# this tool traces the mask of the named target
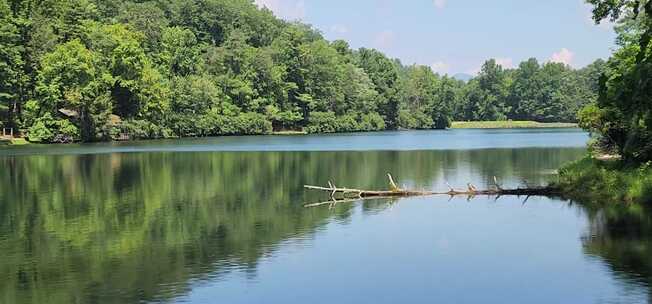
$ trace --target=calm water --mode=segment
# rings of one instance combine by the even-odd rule
[[[390,171],[400,183],[412,188],[446,189],[445,182],[462,187],[469,181],[485,189],[495,176],[507,186],[515,187],[523,183],[542,184],[554,178],[555,169],[563,163],[582,157],[587,134],[572,129],[546,130],[459,130],[292,137],[241,137],[118,144],[0,148],[0,303],[143,303],[154,302],[215,303],[647,303],[652,301],[649,284],[652,280],[652,227],[650,213],[640,207],[615,205],[607,209],[587,207],[567,201],[543,198],[428,197],[393,200],[377,200],[307,209],[302,204],[327,199],[321,193],[305,193],[302,184],[325,184],[330,180],[338,185],[371,189],[388,187],[385,174]]]

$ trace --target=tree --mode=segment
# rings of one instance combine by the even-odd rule
[[[595,64],[580,70],[560,65],[540,65],[535,59],[522,63],[518,69],[504,69],[493,60],[486,61],[479,76],[467,84],[436,74],[424,66],[406,66],[376,50],[362,48],[354,51],[344,40],[327,41],[317,29],[303,23],[282,21],[267,9],[261,9],[250,0],[138,0],[0,0],[0,123],[29,131],[34,139],[43,141],[106,140],[125,133],[135,138],[264,133],[274,130],[306,130],[312,132],[366,131],[405,128],[447,128],[453,118],[471,120],[529,119],[544,121],[571,121],[580,107],[595,99],[603,64]],[[634,10],[633,1],[600,1],[602,15],[637,16],[619,37],[622,45],[630,46],[619,62],[610,61],[609,88],[621,88],[619,95],[604,99],[616,100],[639,89],[634,80],[645,82],[623,65],[640,55],[636,48],[647,23],[642,12],[647,2],[639,2],[640,14]],[[631,75],[620,79],[616,75]]]
[[[291,113],[288,117],[295,116],[300,116],[303,123],[305,124],[307,115],[306,111],[307,107],[301,96],[305,90],[305,82],[301,66],[300,57],[301,53],[300,46],[305,43],[309,42],[309,36],[304,29],[295,25],[291,25],[285,29],[274,41],[271,46],[273,54],[274,62],[281,67],[283,80],[287,89],[287,102],[278,104],[281,112]],[[290,127],[297,127],[295,124]]]
[[[401,127],[412,129],[430,129],[434,127],[434,123],[431,114],[437,110],[432,107],[435,101],[439,84],[438,76],[434,74],[430,68],[425,66],[411,66],[406,69],[406,77],[403,81],[403,100],[399,117],[399,123]]]
[[[509,106],[507,102],[508,90],[511,84],[511,79],[507,77],[507,73],[503,70],[502,66],[498,65],[494,59],[490,59],[484,63],[478,76],[470,81],[464,97],[464,105],[462,106],[464,114],[464,118],[468,120],[505,120],[510,110]]]
[[[159,64],[167,68],[167,72],[171,75],[177,75],[186,76],[196,72],[198,66],[202,66],[199,62],[201,50],[195,35],[190,30],[179,27],[164,28],[161,39],[161,51],[159,55]]]
[[[305,89],[305,93],[311,97],[311,101],[307,105],[307,112],[315,111],[320,112],[329,111],[342,113],[344,108],[344,94],[342,90],[344,77],[344,68],[340,61],[338,52],[333,48],[324,40],[318,40],[308,44],[304,44],[301,50],[302,55],[301,60],[302,70],[307,71],[304,73]]]
[[[108,83],[111,97],[114,101],[114,113],[123,118],[134,118],[141,110],[142,104],[138,98],[139,86],[143,77],[143,72],[150,63],[141,45],[142,34],[131,31],[123,24],[107,25],[92,22],[87,24],[87,33],[85,38],[90,48],[102,57],[102,68],[105,72],[103,81]]]
[[[541,85],[539,80],[540,66],[536,58],[531,58],[526,61],[520,63],[519,67],[515,73],[513,82],[509,97],[509,101],[508,103],[511,109],[511,117],[520,120],[528,120],[532,119],[531,114],[537,106],[539,102]]]
[[[78,40],[73,40],[58,47],[52,52],[44,56],[42,60],[37,89],[41,101],[37,106],[33,100],[28,108],[35,118],[31,123],[32,128],[59,126],[56,130],[51,130],[53,135],[59,134],[76,139],[80,136],[84,140],[90,140],[95,139],[96,127],[103,125],[106,121],[110,112],[110,101],[104,92],[101,72],[97,67],[99,58],[97,54],[89,50]],[[46,122],[38,117],[46,117]],[[60,120],[56,117],[66,116]],[[70,128],[70,123],[76,127]]]
[[[545,63],[539,73],[539,98],[535,107],[531,112],[530,117],[536,121],[546,122],[563,121],[563,116],[566,110],[565,108],[567,105],[563,99],[565,95],[568,95],[568,90],[565,91],[566,94],[562,93],[562,85],[569,82],[567,67],[561,63]]]
[[[172,79],[171,92],[171,107],[174,111],[170,114],[169,121],[169,125],[176,134],[180,136],[197,136],[202,135],[202,129],[197,127],[198,120],[210,113],[217,115],[237,115],[240,109],[226,102],[221,90],[215,85],[215,81],[211,76],[205,75],[197,76],[193,75],[185,77],[177,76]],[[203,126],[204,131],[217,127]]]
[[[437,94],[431,106],[432,110],[431,114],[434,124],[434,128],[439,129],[444,129],[450,127],[454,114],[453,112],[455,107],[459,102],[461,89],[464,85],[464,81],[459,81],[445,75],[441,80],[437,90]]]
[[[482,90],[485,96],[485,101],[479,110],[481,119],[492,120],[502,120],[506,119],[506,115],[509,111],[508,105],[505,104],[505,99],[509,85],[507,74],[500,64],[499,66],[493,58],[485,62],[477,79],[480,90]]]
[[[5,120],[9,126],[17,126],[16,122],[21,98],[22,85],[24,81],[23,69],[24,61],[22,55],[24,51],[24,47],[20,45],[20,33],[18,28],[14,23],[12,13],[6,0],[0,0],[0,123]]]
[[[652,159],[652,105],[650,101],[652,97],[652,51],[651,39],[652,35],[652,1],[646,0],[605,1],[601,0],[591,0],[587,2],[594,5],[594,20],[598,23],[608,18],[614,21],[619,20],[621,24],[617,29],[618,35],[617,41],[620,47],[606,65],[604,73],[600,81],[600,89],[598,102],[582,111],[581,120],[583,126],[602,135],[603,143],[607,146],[613,146],[627,161],[646,161]]]
[[[147,52],[156,53],[160,47],[163,32],[168,29],[169,20],[165,17],[165,12],[156,2],[150,1],[148,2],[139,3],[125,2],[120,4],[116,11],[119,14],[115,17],[120,23],[129,24],[132,29],[141,33],[145,36],[143,46]]]
[[[362,68],[372,80],[379,95],[377,104],[379,113],[384,119],[388,129],[398,129],[399,107],[399,99],[397,87],[398,85],[398,72],[394,63],[383,54],[376,50],[361,48],[356,55],[356,64]]]
[[[345,64],[343,74],[344,77],[342,85],[345,100],[344,105],[340,112],[351,112],[365,114],[376,112],[377,108],[377,102],[379,97],[373,82],[363,69],[351,63]],[[348,60],[349,56],[344,59]]]

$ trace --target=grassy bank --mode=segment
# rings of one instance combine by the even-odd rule
[[[591,157],[587,157],[583,159],[569,164],[560,169],[558,186],[571,198],[583,201],[593,201],[603,203],[652,203],[652,162],[636,166],[624,164],[617,160],[598,160]]]
[[[577,127],[577,125],[572,123],[541,123],[533,121],[466,121],[462,122],[453,122],[451,128],[454,129],[499,129],[522,128],[562,128]]]
[[[30,143],[25,139],[23,138],[15,138],[10,140],[6,140],[4,139],[0,140],[0,146],[7,146],[12,145],[16,146],[21,145],[26,145]]]
[[[275,131],[271,134],[274,135],[281,135],[285,136],[292,135],[305,135],[309,134],[305,131]]]

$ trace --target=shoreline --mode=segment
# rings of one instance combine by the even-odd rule
[[[453,122],[450,128],[453,129],[527,129],[550,128],[576,128],[579,126],[575,123],[562,123],[558,122],[550,123],[544,123],[532,121],[461,121],[457,122]]]
[[[606,158],[598,156],[587,155],[582,159],[566,164],[559,169],[558,182],[551,184],[559,187],[568,198],[580,201],[588,201],[607,204],[639,204],[644,205],[652,203],[652,164],[648,163],[636,164],[623,163],[619,158],[613,157]]]
[[[541,123],[533,121],[470,121],[466,122],[453,122],[449,128],[440,130],[480,129],[527,129],[560,128],[576,128],[579,126],[574,123]],[[310,133],[304,130],[300,131],[294,130],[287,130],[285,131],[275,131],[268,134],[229,135],[217,135],[220,136],[238,136],[259,135],[282,136],[301,136],[321,134],[351,133],[349,132],[319,133]],[[49,143],[31,142],[23,137],[17,138],[0,140],[0,147],[29,145],[30,144],[42,144],[49,145],[58,143]],[[128,142],[144,140],[154,140],[162,138],[152,138],[150,139],[111,140],[96,142]],[[420,129],[399,129],[399,131],[422,130]],[[171,137],[171,139],[194,138],[192,137]],[[380,130],[378,131],[368,131],[371,132],[381,132],[389,130]],[[429,130],[438,130],[436,129],[426,129]]]

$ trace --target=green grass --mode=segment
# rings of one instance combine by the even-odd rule
[[[15,138],[11,140],[11,145],[26,145],[30,143],[26,140],[27,139],[22,138]]]
[[[639,203],[648,204],[652,203],[652,162],[639,165],[631,165],[625,164],[618,160],[598,160],[587,156],[586,158],[569,164],[560,169],[559,180],[557,184],[569,198],[584,201],[604,203]]]
[[[298,131],[288,130],[286,131],[276,131],[271,134],[276,135],[305,135],[308,133],[304,131]]]
[[[29,144],[29,142],[23,138],[16,138],[12,139],[0,139],[0,146],[7,146],[12,145],[14,146],[25,145]]]
[[[533,121],[470,121],[466,122],[453,122],[451,128],[456,129],[499,129],[522,128],[568,128],[577,127],[577,125],[572,123],[541,123]]]

